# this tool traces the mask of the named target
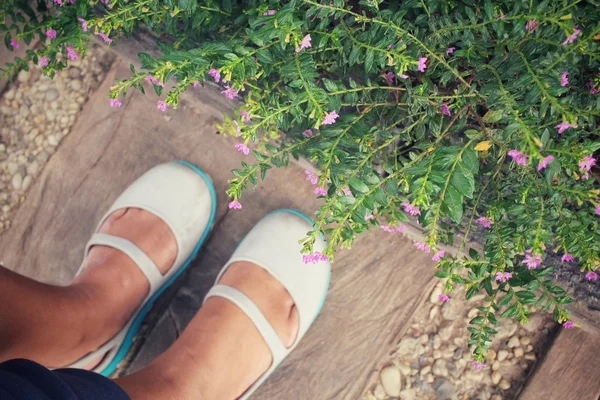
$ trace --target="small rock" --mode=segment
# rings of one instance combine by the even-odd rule
[[[521,344],[525,346],[530,344],[531,343],[531,339],[529,337],[525,336],[520,339]]]
[[[448,341],[452,336],[452,334],[453,328],[451,324],[449,324],[445,326],[440,328],[438,332],[438,336],[444,341]]]
[[[429,383],[433,383],[435,379],[433,375],[430,374],[426,376],[424,380],[425,380],[425,382]]]
[[[498,387],[503,390],[507,390],[510,389],[511,385],[507,380],[503,379],[499,382]]]
[[[70,82],[70,86],[72,90],[77,91],[81,90],[82,86],[82,84],[80,80],[76,79]]]
[[[528,352],[528,353],[533,351],[533,347],[532,345],[528,345],[525,347],[525,351]]]
[[[30,185],[32,181],[32,176],[28,175],[23,179],[22,188],[22,190],[26,190]]]
[[[433,290],[430,296],[430,302],[434,304],[440,304],[441,302],[439,299],[439,295],[441,295],[443,290],[442,291],[442,287],[438,285]]]
[[[493,362],[491,368],[494,371],[496,371],[500,369],[501,365],[501,363],[497,360]]]
[[[517,324],[513,321],[509,319],[499,321],[499,324],[495,328],[498,332],[496,335],[496,340],[501,340],[510,337],[514,335],[518,328]]]
[[[500,395],[493,395],[490,400],[503,400],[502,396]]]
[[[432,320],[433,320],[440,315],[440,311],[438,307],[436,306],[435,306],[431,308],[429,315],[429,319]]]
[[[381,400],[385,399],[387,397],[385,391],[380,383],[377,383],[377,384],[373,392],[373,393],[376,398],[376,399]]]
[[[442,352],[439,350],[434,350],[433,353],[433,358],[437,360],[437,359],[441,359],[442,357]]]
[[[520,344],[519,338],[517,336],[513,336],[509,341],[508,343],[508,347],[510,348],[514,348],[519,346]]]
[[[540,314],[536,314],[530,317],[529,320],[525,325],[522,325],[522,328],[526,330],[527,332],[532,333],[539,331],[544,322],[544,316]]]
[[[439,359],[435,361],[433,365],[432,372],[434,375],[439,376],[445,377],[448,375],[448,371],[444,360]]]
[[[495,385],[497,385],[500,381],[502,378],[501,374],[499,372],[495,371],[494,371],[491,376],[492,383]]]
[[[30,175],[36,175],[39,170],[39,165],[37,161],[32,161],[27,167],[27,173]]]
[[[48,89],[45,95],[45,100],[49,102],[51,102],[55,100],[59,97],[59,93],[56,89],[52,88],[50,89]]]
[[[522,358],[524,354],[524,352],[523,348],[519,347],[518,347],[514,349],[514,354],[515,358]]]
[[[10,175],[14,175],[17,172],[18,168],[18,164],[17,164],[13,162],[9,162],[7,165],[7,171]]]
[[[479,310],[477,308],[473,308],[468,312],[467,316],[469,320],[473,318],[479,314]]]
[[[45,152],[43,151],[39,153],[37,157],[38,161],[42,164],[44,164],[48,161],[49,157],[49,155]]]
[[[454,302],[450,301],[445,303],[444,304],[441,309],[441,312],[444,319],[452,321],[460,318],[462,313],[461,306],[460,302],[456,301]]]
[[[433,349],[438,350],[436,349],[440,349],[442,342],[440,337],[436,335],[433,339]]]
[[[50,121],[54,121],[56,118],[56,112],[52,110],[47,110],[45,114],[47,119]]]
[[[455,392],[455,387],[451,382],[446,379],[442,378],[436,378],[432,386],[435,391],[437,400],[446,400],[452,398]]]
[[[419,338],[420,343],[424,345],[428,343],[429,341],[429,336],[426,334],[422,335]]]
[[[413,388],[414,389],[403,390],[400,394],[400,399],[403,400],[416,400],[417,398],[417,390]]]
[[[6,92],[4,96],[6,100],[13,100],[15,97],[15,90],[12,88]]]
[[[524,356],[525,361],[526,360],[531,361],[536,361],[536,355],[532,353],[529,353]]]
[[[50,146],[57,146],[59,143],[55,136],[53,135],[49,135],[47,139]]]
[[[69,69],[69,77],[73,79],[79,78],[81,75],[81,70],[78,68],[73,67]]]
[[[500,350],[497,355],[497,357],[498,361],[502,361],[506,359],[508,357],[509,353],[508,351],[504,350]]]
[[[460,359],[462,357],[464,350],[463,348],[458,348],[454,353],[453,359],[454,358],[456,360]]]
[[[410,359],[414,359],[418,355],[416,349],[419,342],[417,338],[404,337],[406,338],[402,338],[398,344],[396,354],[401,357],[405,356]]]
[[[24,83],[28,82],[30,78],[31,74],[30,71],[21,70],[18,74],[18,76],[17,78],[19,82]]]
[[[422,376],[424,376],[430,373],[431,371],[431,366],[426,366],[420,370],[419,374]]]
[[[453,358],[454,354],[454,351],[452,350],[445,350],[442,352],[442,356],[444,359],[448,359]]]
[[[401,374],[399,370],[394,366],[388,366],[383,368],[380,374],[381,383],[385,393],[389,396],[395,397],[399,396],[400,392],[402,388],[401,379]]]
[[[23,180],[23,179],[21,175],[17,173],[18,174],[13,175],[11,182],[14,189],[16,190],[20,190],[22,186]]]
[[[487,354],[487,358],[492,361],[496,359],[497,355],[496,351],[492,349],[490,349]]]
[[[395,362],[394,364],[398,369],[401,373],[401,374],[405,376],[409,376],[411,371],[410,367],[407,365],[399,362]]]

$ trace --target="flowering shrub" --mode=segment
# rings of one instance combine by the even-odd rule
[[[552,280],[553,267],[543,263],[546,251],[563,252],[563,262],[579,262],[587,279],[595,280],[600,263],[599,190],[594,188],[600,102],[600,8],[594,2],[537,0],[407,0],[403,1],[283,0],[165,0],[69,0],[39,1],[36,13],[25,0],[5,0],[0,11],[1,29],[10,50],[39,36],[43,44],[5,68],[6,75],[36,63],[48,76],[84,54],[91,34],[108,43],[143,26],[165,38],[158,45],[163,55],[157,58],[141,53],[142,72],[132,68],[131,78],[117,82],[110,92],[110,106],[120,107],[127,91],[149,82],[158,96],[157,109],[177,108],[180,93],[208,82],[221,84],[223,96],[244,102],[220,128],[240,138],[235,148],[249,157],[230,182],[231,209],[243,208],[242,190],[264,178],[271,167],[287,166],[290,157],[306,156],[318,169],[306,172],[306,179],[324,203],[316,212],[316,229],[306,238],[304,262],[321,262],[332,257],[336,248],[349,247],[358,233],[380,228],[391,234],[402,231],[410,216],[417,219],[427,236],[415,248],[430,254],[437,263],[437,276],[447,284],[440,301],[452,301],[452,290],[464,284],[468,297],[485,290],[488,301],[469,325],[476,368],[481,368],[499,316],[515,318],[524,323],[533,309],[553,310],[555,318],[567,328],[573,326],[564,307],[572,300]],[[324,254],[310,254],[317,233],[324,233],[330,245]],[[483,253],[469,248],[469,257],[460,255],[474,235],[483,243]],[[460,251],[443,251],[440,243],[453,243]]]

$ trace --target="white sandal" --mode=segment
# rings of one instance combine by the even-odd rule
[[[85,264],[85,260],[91,247],[97,245],[112,247],[124,253],[136,263],[150,283],[150,291],[144,300],[121,331],[97,350],[85,356],[66,368],[83,368],[98,359],[103,360],[92,370],[105,376],[111,375],[126,355],[131,346],[144,318],[148,313],[155,300],[180,276],[197,255],[213,224],[216,211],[216,194],[211,180],[206,173],[193,164],[183,161],[177,161],[159,165],[151,169],[139,178],[121,194],[98,224],[96,233],[107,218],[117,210],[127,208],[136,208],[145,210],[159,217],[169,226],[176,240],[178,250],[176,260],[164,277],[150,258],[133,243],[128,240],[107,234],[95,233],[87,243],[83,262],[77,274],[81,273]]]
[[[331,265],[328,261],[308,264],[303,262],[302,247],[299,241],[305,237],[307,232],[313,230],[313,223],[309,217],[298,211],[283,209],[271,213],[262,219],[244,238],[218,276],[215,284],[207,294],[205,300],[214,296],[223,297],[233,302],[250,318],[261,334],[272,354],[272,365],[238,400],[247,399],[272,373],[283,360],[296,346],[306,333],[321,310],[328,290],[331,273]],[[230,265],[240,261],[247,261],[265,269],[287,289],[296,306],[299,317],[299,327],[295,341],[290,347],[286,348],[271,325],[252,300],[237,289],[217,283]],[[314,251],[323,252],[326,246],[325,238],[319,237],[314,246]]]

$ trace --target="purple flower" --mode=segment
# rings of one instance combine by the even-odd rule
[[[571,262],[575,259],[573,255],[569,253],[566,253],[568,254],[564,254],[561,258],[561,261],[564,262]]]
[[[599,275],[595,272],[588,272],[587,274],[586,272],[585,278],[590,281],[594,281],[597,280],[598,276]]]
[[[88,31],[88,27],[87,22],[85,19],[79,17],[79,18],[76,19],[81,23],[81,26],[84,32],[86,32]]]
[[[449,47],[446,52],[448,54],[446,55],[450,55],[453,54],[456,48],[454,47]]]
[[[163,83],[160,82],[160,80],[150,75],[149,75],[144,78],[145,80],[150,82],[155,85],[162,87],[164,87]]]
[[[220,80],[220,72],[217,70],[213,68],[208,71],[208,73],[212,78],[213,76],[214,81],[218,83]]]
[[[162,111],[165,112],[167,110],[167,106],[165,102],[160,100],[158,100],[157,103],[157,108]]]
[[[599,91],[595,86],[594,82],[593,81],[589,81],[586,83],[586,87],[590,88],[590,94],[594,95],[598,93],[599,93]]]
[[[243,110],[241,110],[240,113],[242,122],[249,122],[251,121],[251,117],[249,113],[247,111]]]
[[[344,195],[348,196],[352,196],[352,193],[349,187],[347,186],[345,187],[343,187],[342,190],[344,194]]]
[[[514,149],[510,151],[509,150],[508,155],[512,157],[513,160],[517,165],[526,166],[529,156],[520,152],[519,150],[515,149]]]
[[[539,267],[541,265],[542,261],[542,257],[540,254],[536,254],[532,255],[532,253],[533,249],[528,249],[526,253],[525,257],[522,263],[527,265],[528,269],[535,269]]]
[[[441,107],[442,114],[447,116],[451,116],[452,115],[450,110],[449,109],[448,105],[444,103]]]
[[[401,204],[404,208],[404,211],[408,213],[412,216],[419,215],[421,215],[421,213],[419,209],[415,206],[410,203],[406,202],[402,202]]]
[[[47,38],[51,39],[55,39],[57,35],[57,31],[51,28],[49,28],[46,32],[45,34]]]
[[[63,5],[62,0],[53,0],[53,2],[59,6],[62,6]]]
[[[195,81],[193,82],[192,83],[193,87],[196,88],[201,87],[201,83],[199,81]]]
[[[433,261],[438,262],[443,258],[444,258],[445,254],[445,250],[441,250],[434,254],[434,256],[432,258]]]
[[[49,58],[47,55],[43,55],[45,56],[40,57],[38,61],[38,65],[41,67],[46,67],[49,63]]]
[[[546,168],[550,162],[554,160],[555,158],[554,156],[550,155],[546,157],[538,164],[537,169],[539,171],[540,171]]]
[[[438,297],[439,300],[443,302],[447,302],[446,303],[450,301],[450,300],[449,296],[448,296],[444,294],[440,294]]]
[[[238,91],[227,85],[224,91],[221,91],[221,94],[224,94],[226,98],[230,99],[231,100],[236,99],[234,98],[239,97],[238,92]]]
[[[568,71],[564,71],[561,75],[560,79],[561,81],[561,85],[562,87],[566,87],[569,83],[569,81],[568,77],[569,73]]]
[[[67,54],[68,56],[71,61],[74,61],[79,59],[79,56],[72,46],[68,46],[66,47],[67,51]]]
[[[577,127],[567,122],[563,122],[559,124],[555,126],[555,127],[560,135],[561,134],[567,130],[567,129]]]
[[[480,226],[489,229],[491,229],[492,225],[492,219],[489,217],[483,217],[483,216],[479,218],[476,221]]]
[[[303,136],[308,138],[309,137],[313,136],[314,133],[313,132],[311,129],[308,129],[303,132],[302,133]]]
[[[417,249],[422,251],[426,253],[429,253],[431,249],[430,246],[423,242],[415,242],[414,244],[417,248]]]
[[[327,194],[327,190],[323,188],[319,187],[316,187],[313,193],[318,196],[326,196]]]
[[[513,277],[511,273],[509,272],[497,272],[496,275],[496,281],[503,282],[505,282]]]
[[[592,156],[586,156],[579,162],[578,166],[579,164],[580,171],[590,171],[593,166],[596,165],[596,159]]]
[[[598,205],[595,210],[595,213],[598,215],[600,215],[600,205]]]
[[[537,28],[538,26],[538,21],[536,20],[531,20],[527,22],[525,27],[529,34],[533,33]]]
[[[569,320],[564,323],[563,322],[563,327],[566,329],[574,328],[575,325],[574,322]]]
[[[14,50],[19,49],[20,45],[19,42],[14,39],[11,39],[10,41],[10,45]]]
[[[233,124],[235,127],[236,132],[236,136],[240,136],[241,132],[241,130],[238,122],[234,120],[233,123]]]
[[[399,74],[398,77],[404,79],[409,79],[409,76],[405,74]]]
[[[386,72],[388,73],[383,73],[383,76],[388,83],[393,84],[394,82],[395,75],[394,72]]]
[[[323,125],[329,125],[334,124],[339,116],[335,110],[332,111],[326,114],[322,122]]]
[[[310,263],[315,264],[321,262],[328,262],[329,260],[328,256],[319,252],[320,251],[316,251],[314,254],[308,255],[303,255],[302,259],[303,263],[308,264]]]
[[[104,42],[109,44],[112,43],[112,39],[110,39],[107,35],[102,32],[98,32],[97,35],[101,37]]]
[[[232,201],[228,204],[228,208],[231,209],[241,209],[242,207],[241,203],[238,201],[234,201],[236,200]]]
[[[404,231],[406,227],[405,225],[402,225],[398,227],[394,228],[387,225],[381,225],[380,228],[386,232],[393,233],[399,233]],[[365,217],[365,220],[367,220],[367,217]]]
[[[483,363],[478,362],[474,360],[472,360],[471,363],[471,365],[475,367],[476,370],[481,370],[486,367],[487,367],[487,365]]]
[[[565,46],[572,43],[579,38],[580,35],[581,37],[582,32],[578,27],[578,25],[575,25],[575,29],[573,33],[565,39],[562,43],[563,46]]]
[[[418,61],[418,65],[417,67],[420,72],[425,72],[427,65],[428,58],[426,57],[420,57]]]
[[[110,99],[110,107],[113,108],[120,108],[122,106],[122,102],[117,99]]]
[[[311,35],[309,34],[307,34],[302,40],[300,44],[300,47],[295,50],[298,53],[304,49],[312,47],[311,42]]]
[[[245,155],[248,155],[250,151],[250,149],[245,145],[241,143],[237,143],[236,145],[235,143],[235,149],[241,152]]]
[[[497,20],[503,20],[506,16],[504,14],[500,14],[497,18]]]
[[[366,215],[364,218],[365,221],[367,221],[375,218],[374,217],[372,214],[368,214],[370,215]]]
[[[276,11],[274,10],[269,10],[265,12],[261,15],[265,16],[274,15],[276,14]]]

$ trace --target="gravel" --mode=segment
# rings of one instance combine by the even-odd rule
[[[89,97],[104,79],[107,70],[112,62],[112,55],[103,47],[91,46],[85,59],[71,62],[69,67],[59,73],[52,79],[42,75],[40,69],[34,66],[28,71],[20,70],[15,81],[10,84],[0,98],[0,235],[10,227],[12,218],[19,206],[24,201],[26,193],[65,137],[70,133],[80,111]]]

